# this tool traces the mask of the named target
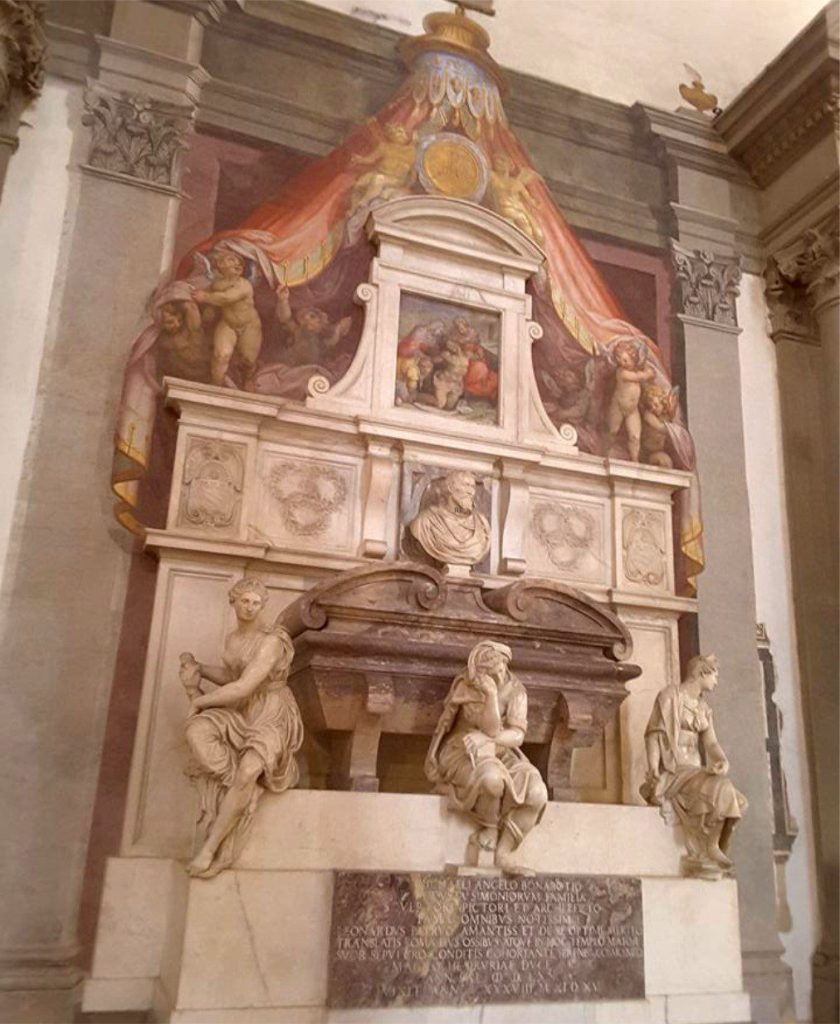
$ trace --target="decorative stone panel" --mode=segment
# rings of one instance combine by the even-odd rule
[[[596,502],[573,501],[564,496],[542,492],[532,493],[529,509],[527,552],[528,572],[537,575],[604,584],[608,579],[608,559],[605,553],[604,505]]]
[[[259,472],[260,498],[256,534],[273,546],[319,551],[325,554],[355,552],[357,528],[359,462],[320,458],[314,454],[288,453],[274,450],[264,453]]]
[[[669,550],[666,515],[663,510],[628,506],[623,506],[621,512],[621,537],[623,576],[626,583],[636,587],[655,589],[665,589],[668,584]]]
[[[185,458],[177,523],[178,527],[192,527],[214,534],[234,535],[239,529],[247,450],[245,445],[210,438],[192,437],[188,441],[187,453]]]

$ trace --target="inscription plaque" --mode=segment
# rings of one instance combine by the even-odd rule
[[[335,1008],[473,1003],[640,999],[645,996],[641,886],[640,879],[608,876],[545,875],[522,878],[415,873],[337,872],[335,876],[327,1001]]]

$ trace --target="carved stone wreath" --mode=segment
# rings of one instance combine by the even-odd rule
[[[537,505],[532,515],[532,528],[537,539],[542,545],[552,563],[559,569],[567,571],[577,568],[586,553],[591,549],[595,532],[595,523],[592,516],[573,505],[558,503]]]
[[[315,536],[328,530],[331,516],[344,505],[347,495],[347,481],[335,468],[322,465],[309,465],[288,461],[275,463],[271,471],[268,483],[269,490],[276,502],[284,526],[288,532],[300,537]]]

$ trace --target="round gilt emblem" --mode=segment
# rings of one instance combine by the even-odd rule
[[[418,151],[419,176],[424,187],[428,192],[437,193],[455,198],[479,201],[487,188],[488,170],[486,158],[480,149],[467,138],[451,133],[439,133],[424,140]]]

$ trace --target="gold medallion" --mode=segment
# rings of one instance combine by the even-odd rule
[[[473,198],[481,189],[484,175],[481,163],[469,145],[455,138],[438,138],[424,151],[422,166],[427,178],[438,192],[454,198]]]

